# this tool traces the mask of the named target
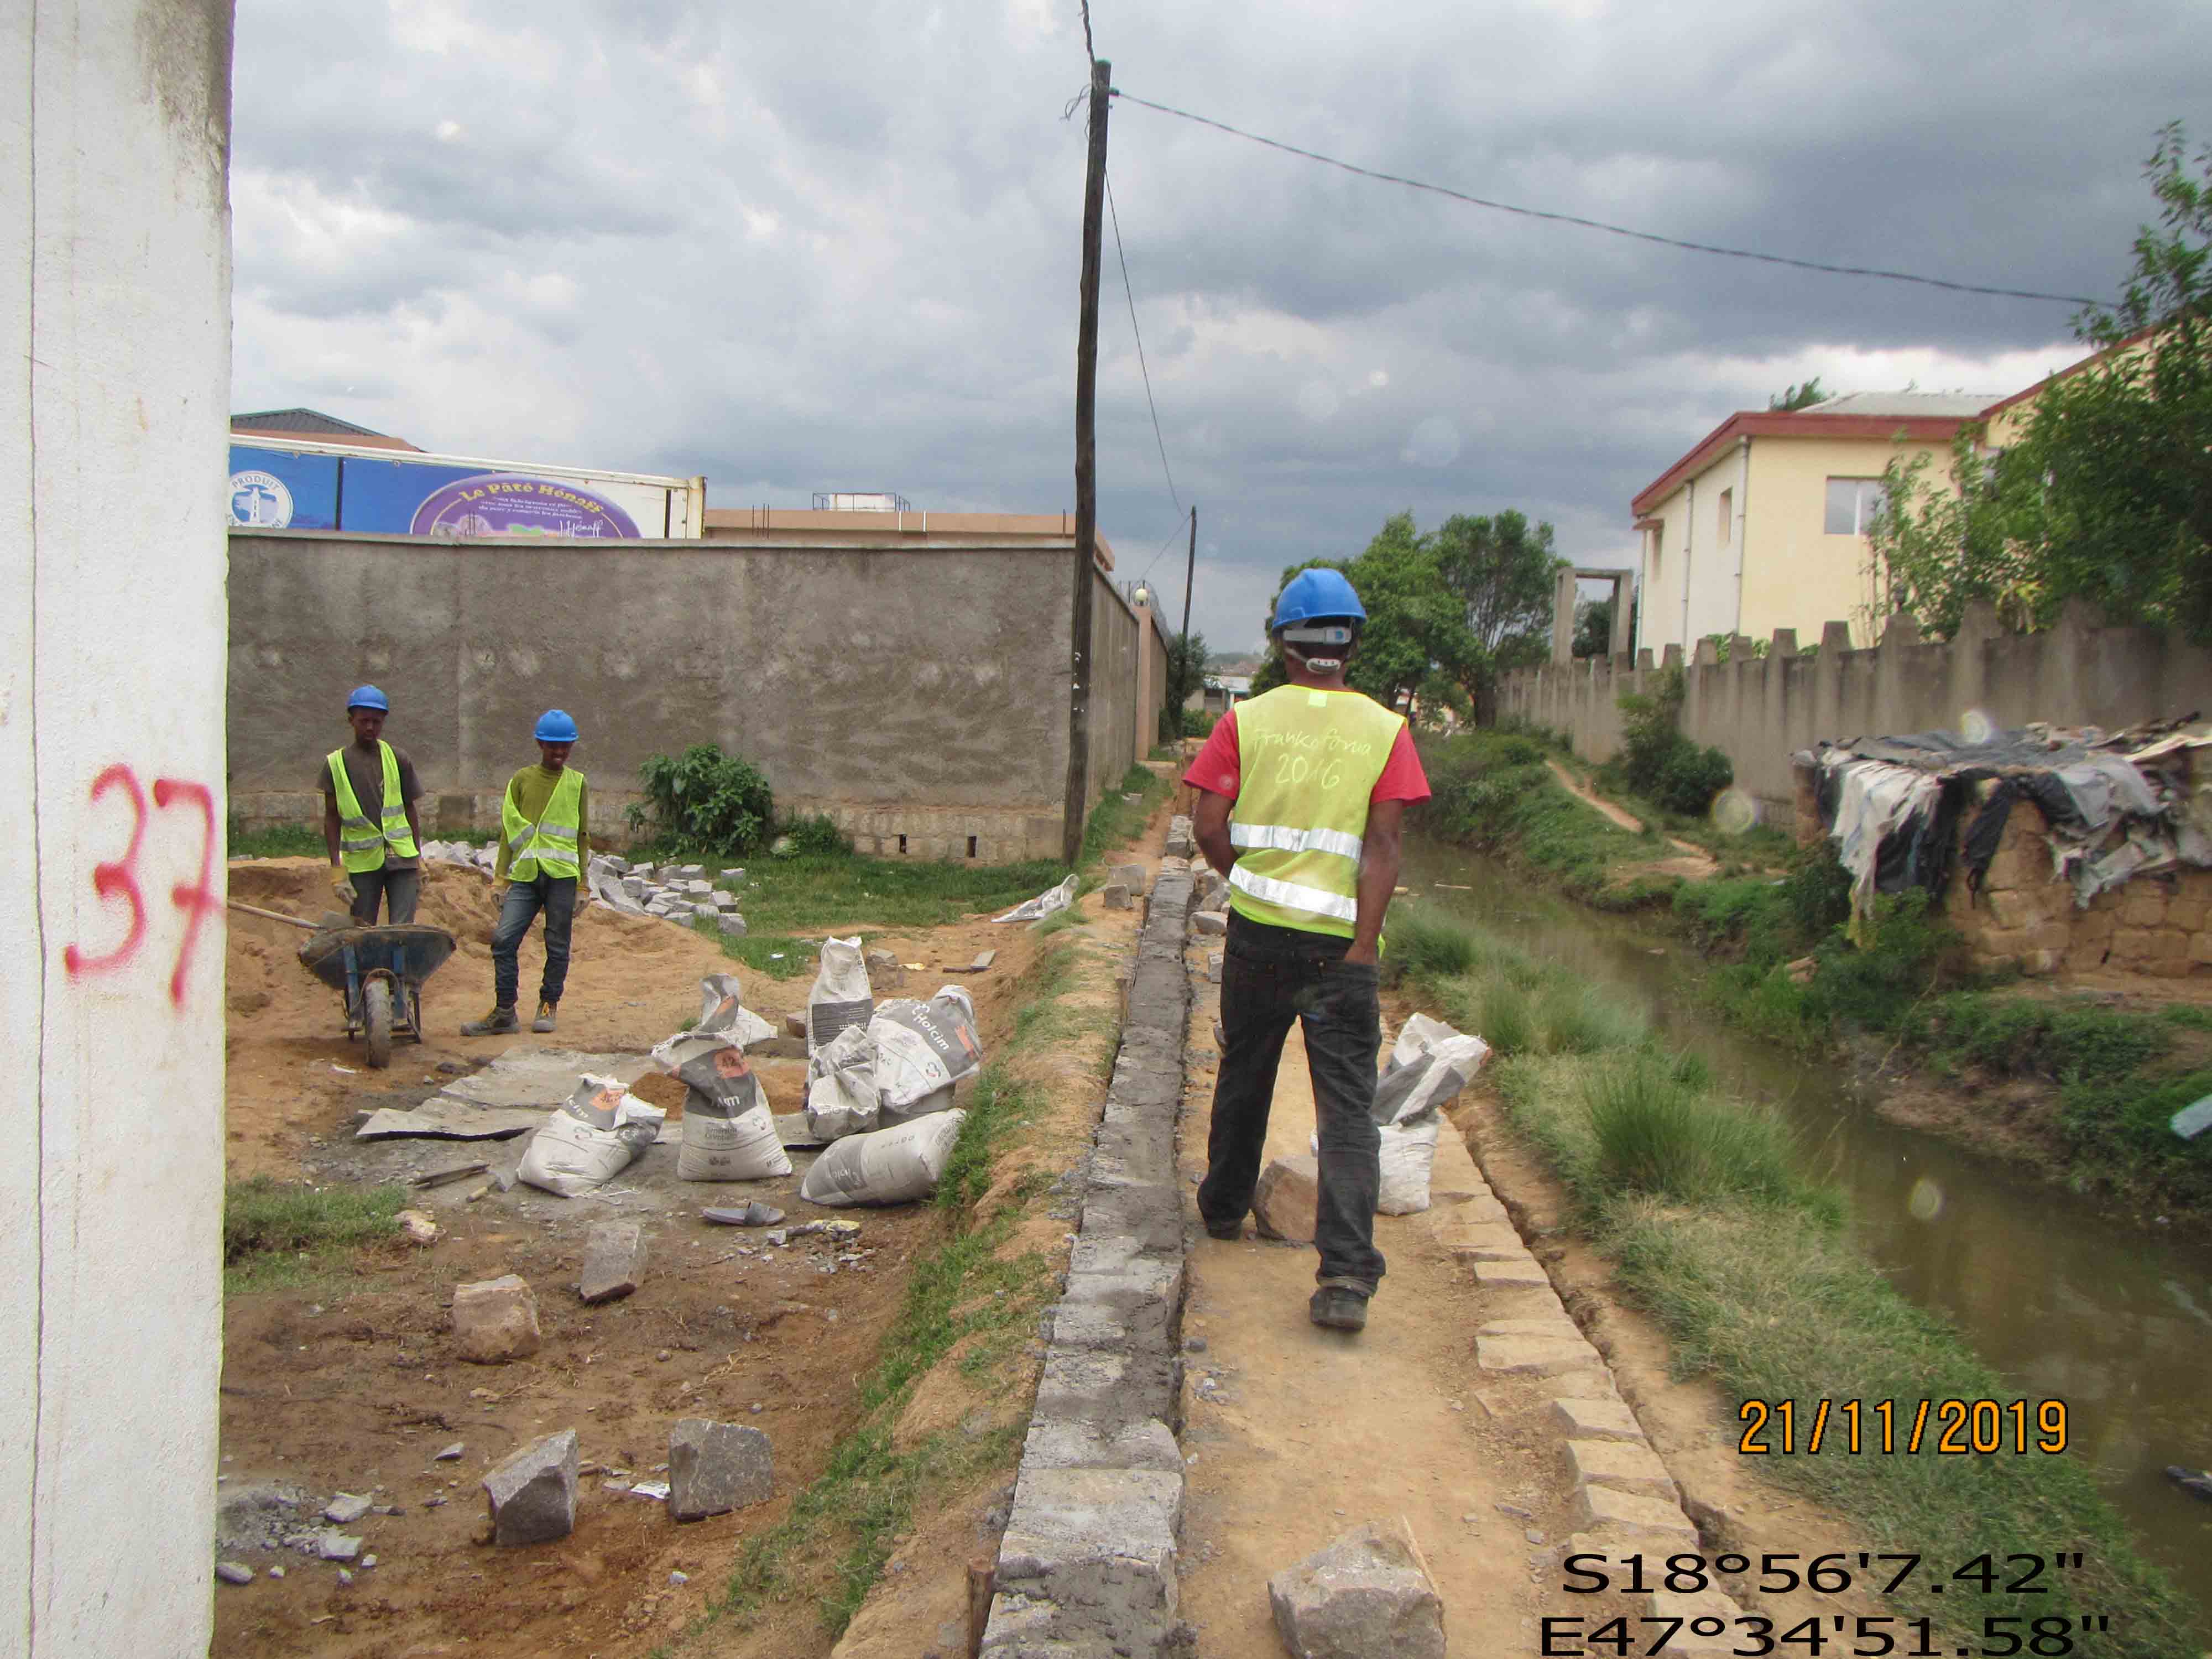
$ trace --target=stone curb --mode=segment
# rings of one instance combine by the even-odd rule
[[[1052,1309],[1048,1350],[997,1564],[994,1597],[981,1651],[1000,1659],[1043,1659],[1043,1656],[1164,1656],[1188,1650],[1188,1631],[1178,1620],[1177,1553],[1185,1472],[1176,1438],[1181,1389],[1180,1334],[1186,1279],[1182,1212],[1175,1147],[1189,994],[1182,951],[1194,878],[1187,858],[1166,857],[1152,886],[1129,981],[1121,1041],[1085,1173],[1081,1221],[1060,1302]]]

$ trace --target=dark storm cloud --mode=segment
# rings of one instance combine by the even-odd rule
[[[437,448],[708,476],[715,505],[801,505],[816,488],[896,488],[924,507],[1050,511],[1073,507],[1071,392],[1083,131],[1060,112],[1086,78],[1073,0],[734,9],[697,0],[514,8],[423,0],[338,8],[244,0],[239,21],[236,122],[237,395],[241,407],[308,402]],[[1585,563],[1626,556],[1629,497],[1730,411],[1816,372],[1836,389],[1957,386],[2006,392],[2065,358],[2069,310],[1727,262],[1482,210],[1325,168],[1122,102],[1114,113],[1111,171],[1166,445],[1181,499],[1202,503],[1196,623],[1220,645],[1245,645],[1284,565],[1357,551],[1388,514],[1523,510],[1557,524],[1562,551]],[[1093,20],[1120,88],[1353,161],[1498,198],[1693,239],[2012,286],[2109,295],[2150,203],[2137,174],[2157,125],[2179,115],[2211,137],[2212,50],[2195,3],[2030,4],[2004,16],[1883,0],[1843,9],[1717,0],[1683,9],[1604,4],[1101,4]],[[1146,572],[1179,610],[1182,545],[1146,407],[1109,232],[1101,325],[1101,521],[1126,578]]]

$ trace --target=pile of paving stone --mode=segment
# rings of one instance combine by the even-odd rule
[[[747,874],[742,866],[720,866],[717,879],[708,879],[707,867],[699,864],[659,865],[649,861],[633,863],[610,853],[592,855],[586,873],[592,894],[611,908],[626,913],[657,916],[689,927],[700,921],[711,922],[726,937],[744,937],[747,924],[738,910],[738,896],[725,883],[742,882]]]

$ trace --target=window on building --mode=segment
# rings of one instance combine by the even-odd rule
[[[1733,489],[1722,490],[1718,498],[1717,511],[1717,541],[1718,545],[1726,546],[1731,544],[1733,525]]]
[[[1884,499],[1881,481],[1876,477],[1829,477],[1826,481],[1824,532],[1831,535],[1866,535]]]
[[[1645,531],[1647,552],[1651,578],[1656,580],[1661,573],[1662,532],[1656,528]]]

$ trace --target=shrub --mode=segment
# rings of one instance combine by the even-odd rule
[[[827,815],[816,814],[791,820],[783,826],[781,834],[790,838],[793,854],[834,856],[849,854],[853,850],[852,842]]]
[[[774,819],[772,794],[765,777],[742,757],[725,756],[716,744],[697,744],[687,748],[680,757],[650,755],[639,771],[647,801],[629,810],[629,822],[634,833],[650,826],[655,838],[720,855],[749,853],[761,845]]]
[[[1622,716],[1621,770],[1630,787],[1638,794],[1655,798],[1665,764],[1684,741],[1679,731],[1679,717],[1686,696],[1686,680],[1680,667],[1662,670],[1651,693],[1625,692],[1617,700]]]
[[[1679,738],[1661,765],[1654,799],[1665,810],[1687,816],[1701,816],[1711,807],[1713,799],[1733,783],[1733,767],[1726,754],[1716,747],[1700,747],[1685,738]]]
[[[1184,708],[1180,711],[1180,728],[1182,736],[1202,738],[1210,736],[1218,722],[1218,717],[1216,714],[1200,708]]]

